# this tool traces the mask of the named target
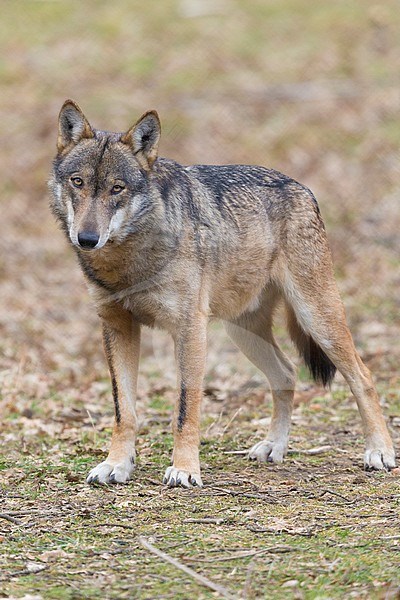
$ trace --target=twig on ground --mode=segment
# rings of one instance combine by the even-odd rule
[[[117,527],[125,529],[133,530],[137,529],[133,526],[127,525],[119,523],[95,523],[95,524],[88,522],[90,523],[84,523],[85,526],[91,526],[95,528],[98,527]]]
[[[240,406],[235,412],[231,418],[225,426],[222,431],[221,435],[224,435],[228,429],[231,424],[237,416],[243,409],[243,406]]]
[[[253,557],[259,556],[265,554],[282,554],[291,552],[297,549],[290,546],[286,546],[282,545],[282,546],[269,547],[254,551],[246,551],[226,556],[211,558],[213,559],[205,559],[201,558],[195,559],[191,558],[191,562],[211,563],[220,562],[227,562],[232,561],[237,559]]]
[[[222,493],[225,495],[237,496],[262,500],[269,503],[277,503],[277,500],[269,495],[268,498],[264,495],[260,493],[253,493],[241,492],[237,491],[213,486],[208,489]],[[264,493],[269,494],[269,492]]]
[[[304,528],[304,531],[300,531],[292,530],[292,531],[286,528],[282,528],[278,533],[284,533],[289,535],[307,537],[312,537],[314,534],[312,530]],[[247,525],[247,529],[255,533],[277,533],[277,531],[271,528],[265,527],[258,527],[251,525]]]
[[[5,513],[0,513],[0,519],[3,519],[8,521],[12,523],[17,525],[21,525],[22,523],[21,521]]]
[[[184,520],[184,523],[206,524],[213,524],[220,525],[225,522],[226,522],[226,519],[222,518],[189,518]]]
[[[7,493],[5,490],[1,490],[0,492],[0,496],[1,498],[10,499],[24,499],[24,496],[20,495],[12,494]]]
[[[222,418],[222,415],[223,411],[221,410],[218,416],[218,418],[213,421],[208,427],[204,435],[205,438],[207,438],[209,433],[214,426],[218,425]]]
[[[92,550],[91,553],[94,556],[101,556],[106,554],[108,555],[112,555],[112,556],[124,553],[129,551],[129,547],[124,549],[106,550],[95,551],[97,550]]]
[[[161,481],[162,480],[158,480],[147,477],[146,476],[144,480],[155,486],[160,487]]]
[[[327,445],[323,446],[302,450],[304,449],[289,449],[288,452],[289,455],[296,454],[313,455],[317,455],[325,453],[332,449],[332,445]],[[249,450],[235,450],[233,451],[224,451],[223,454],[238,455],[247,455],[249,452]]]
[[[89,410],[87,408],[86,411],[91,425],[92,427],[93,439],[93,443],[96,444],[97,432],[96,427],[91,414]]]
[[[331,450],[333,446],[329,445],[325,445],[325,446],[316,447],[308,449],[303,450],[301,449],[290,449],[288,450],[288,454],[298,454],[313,455],[317,455],[325,453]]]
[[[142,546],[152,553],[185,573],[203,585],[219,593],[223,597],[232,600],[237,600],[237,596],[232,594],[225,588],[219,584],[213,582],[204,576],[199,574],[193,570],[157,548],[146,539],[140,536],[138,539]]]
[[[6,581],[15,577],[20,577],[29,575],[33,575],[39,573],[50,567],[47,565],[35,565],[35,568],[30,568],[18,571],[12,572],[14,573],[9,573],[3,576],[0,576],[0,581]]]
[[[36,514],[38,511],[38,509],[33,509],[29,511],[20,509],[22,510],[8,511],[7,515],[12,516],[23,516],[32,514]]]
[[[356,502],[356,501],[354,498],[353,500],[346,497],[339,493],[329,489],[326,489],[321,492],[321,493],[318,497],[318,498],[322,498],[324,495],[329,494],[333,495],[340,498],[349,504],[352,504]]]

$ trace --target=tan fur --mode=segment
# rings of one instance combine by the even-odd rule
[[[173,418],[174,446],[173,465],[167,469],[164,481],[170,485],[201,485],[199,455],[200,411],[206,356],[207,321],[213,317],[222,319],[230,336],[249,359],[265,374],[271,386],[274,404],[271,425],[267,438],[250,449],[250,458],[280,463],[287,451],[296,370],[277,345],[272,332],[274,308],[282,301],[287,307],[289,333],[315,377],[329,383],[336,366],[345,377],[358,403],[366,439],[365,468],[392,468],[395,464],[394,452],[371,377],[355,350],[333,274],[331,257],[322,220],[315,199],[307,188],[279,173],[259,167],[235,166],[230,167],[182,166],[174,162],[156,158],[160,133],[159,118],[153,110],[145,114],[126,134],[110,134],[92,129],[76,104],[66,103],[60,115],[59,151],[51,184],[54,194],[53,210],[75,247],[99,315],[103,323],[105,348],[113,383],[116,417],[109,457],[89,474],[88,482],[126,482],[132,473],[136,430],[135,402],[141,325],[167,329],[175,341],[179,394]],[[95,248],[88,250],[80,246],[79,236],[86,231],[95,234]],[[76,171],[83,182],[77,190],[72,179]],[[116,184],[119,193],[112,195]]]

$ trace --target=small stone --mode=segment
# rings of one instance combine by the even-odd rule
[[[293,579],[295,580],[289,580],[285,582],[280,586],[283,588],[292,588],[298,586],[299,582],[300,581]]]
[[[37,573],[45,569],[46,567],[41,563],[30,561],[29,560],[26,564],[26,568],[28,572],[33,573]]]

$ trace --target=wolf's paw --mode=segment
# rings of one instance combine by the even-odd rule
[[[252,460],[256,460],[260,462],[282,463],[287,451],[286,445],[280,444],[281,443],[265,440],[254,445],[249,451],[248,458]]]
[[[395,459],[395,453],[393,449],[389,447],[377,448],[372,447],[367,449],[364,456],[364,467],[366,471],[375,470],[389,470],[395,468],[396,464]]]
[[[112,483],[110,484],[119,483],[126,484],[130,479],[134,469],[134,463],[129,457],[122,462],[114,464],[104,461],[91,470],[86,480],[90,484],[94,483],[103,484]]]
[[[185,488],[198,487],[204,487],[199,473],[189,473],[188,471],[180,470],[170,465],[166,470],[163,481],[163,484],[165,484],[169,487],[177,487],[181,486]]]

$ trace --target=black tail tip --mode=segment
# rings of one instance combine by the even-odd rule
[[[336,371],[336,367],[325,353],[316,343],[311,337],[309,337],[307,346],[303,351],[303,358],[315,382],[320,383],[325,387],[329,387],[333,381]]]

